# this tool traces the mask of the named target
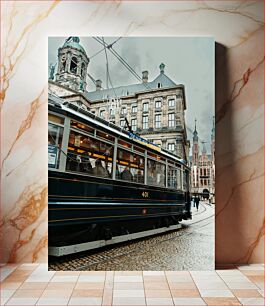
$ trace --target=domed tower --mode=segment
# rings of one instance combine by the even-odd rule
[[[55,81],[60,84],[68,87],[74,90],[79,91],[85,91],[86,87],[86,80],[87,70],[89,59],[84,49],[80,44],[80,40],[79,37],[69,37],[65,42],[62,47],[58,49],[58,65],[57,72],[55,77]]]

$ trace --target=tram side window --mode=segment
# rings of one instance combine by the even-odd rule
[[[188,178],[189,180],[188,172],[187,171],[183,171],[183,190],[186,191],[188,190]]]
[[[63,129],[63,128],[49,122],[48,127],[48,165],[50,168],[54,168],[58,169],[59,165],[60,155],[60,150],[62,141]]]
[[[117,156],[116,173],[116,179],[118,179],[139,183],[144,183],[144,157],[118,148]]]
[[[179,168],[171,167],[173,166],[168,166],[168,187],[171,188],[177,189],[181,189],[181,170]]]
[[[153,160],[148,159],[147,164],[147,184],[152,185],[158,186],[165,187],[165,170],[166,172],[165,166],[164,164],[157,162]]]
[[[110,178],[112,177],[113,146],[112,145],[99,140],[97,140],[91,137],[82,135],[76,132],[71,131],[69,138],[69,144],[68,149],[66,169],[69,171],[81,172],[87,174],[101,177]]]

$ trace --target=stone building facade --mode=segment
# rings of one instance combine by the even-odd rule
[[[211,133],[211,154],[207,154],[205,143],[201,142],[202,146],[202,150],[200,153],[200,143],[196,126],[196,120],[195,123],[195,129],[193,133],[192,153],[191,160],[191,190],[193,194],[198,194],[196,193],[207,195],[207,194],[212,198],[214,198],[215,190],[215,158],[214,160],[215,152],[215,126],[213,120],[213,125]]]
[[[185,119],[186,102],[184,85],[177,84],[170,79],[165,73],[165,65],[160,63],[158,76],[152,81],[148,81],[148,71],[143,71],[142,76],[142,81],[136,84],[106,89],[103,89],[101,80],[95,80],[95,89],[87,90],[86,85],[86,77],[89,60],[84,49],[79,43],[79,38],[73,37],[67,39],[63,46],[58,51],[58,64],[55,79],[51,76],[49,80],[49,91],[66,101],[88,109],[96,115],[124,128],[131,128],[132,131],[188,161],[189,147],[189,143],[186,132]]]

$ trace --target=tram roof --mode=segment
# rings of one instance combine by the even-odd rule
[[[102,118],[97,116],[91,112],[83,109],[71,103],[65,102],[61,99],[49,93],[48,100],[49,98],[50,105],[59,108],[85,120],[93,123],[115,134],[122,135],[123,137],[135,142],[139,145],[140,144],[154,151],[161,153],[166,156],[176,160],[182,164],[187,167],[187,165],[184,160],[180,158],[168,151],[139,136],[133,133],[127,131],[108,121],[107,121]]]

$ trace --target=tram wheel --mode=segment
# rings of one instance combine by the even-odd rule
[[[163,222],[164,220],[164,225],[165,227],[169,227],[170,226],[170,222],[169,222],[168,218],[164,218]]]
[[[121,235],[125,235],[129,234],[128,228],[127,230],[125,227],[121,227],[120,233]]]
[[[104,228],[103,236],[105,240],[111,240],[113,236],[111,230],[108,228]]]

